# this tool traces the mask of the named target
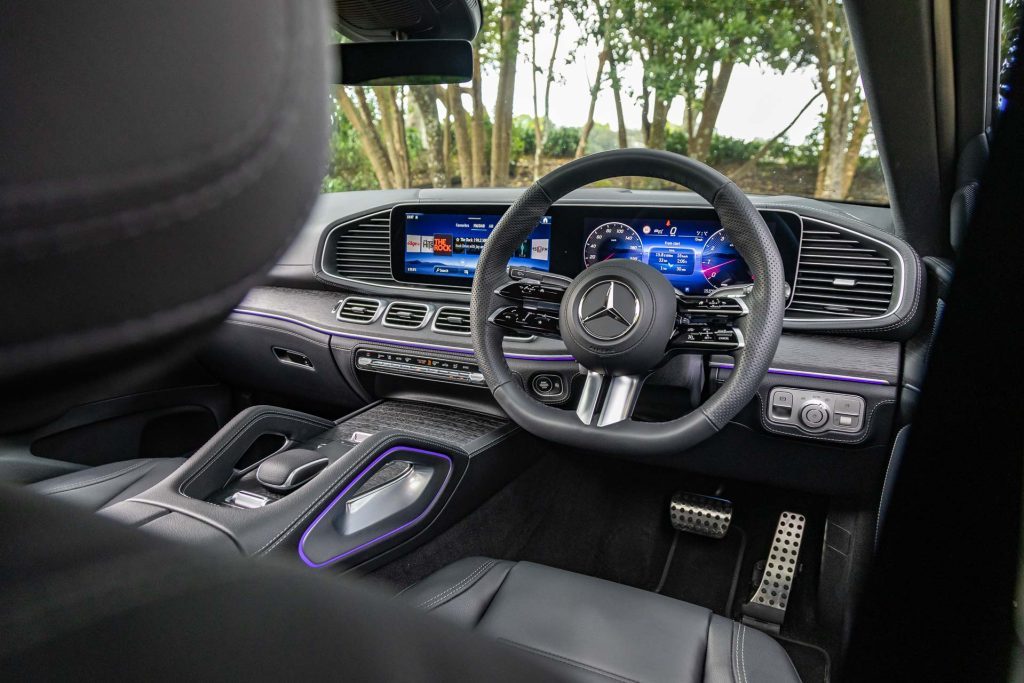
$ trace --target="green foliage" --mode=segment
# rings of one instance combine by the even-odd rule
[[[581,131],[579,127],[562,127],[552,126],[544,145],[543,152],[546,157],[565,159],[571,159],[575,154],[576,147],[579,141]]]
[[[379,184],[354,129],[340,111],[332,98],[331,136],[328,166],[328,171],[322,183],[322,192],[336,192],[367,189],[379,189]]]
[[[686,156],[688,150],[688,137],[686,131],[681,128],[671,126],[666,129],[666,141],[665,150]]]

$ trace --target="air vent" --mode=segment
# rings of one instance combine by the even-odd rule
[[[397,282],[391,277],[390,252],[390,211],[382,211],[334,228],[328,238],[325,248],[324,269],[330,275],[348,278],[362,282],[393,285]],[[333,263],[330,261],[333,252]]]
[[[885,315],[889,310],[893,294],[896,271],[892,262],[878,250],[870,239],[853,232],[805,219],[795,291],[786,315],[787,319],[804,320],[876,318]]]
[[[471,335],[470,320],[470,309],[464,307],[448,306],[442,306],[435,315],[432,326],[432,331],[448,334],[467,336]],[[533,336],[512,335],[506,335],[506,340],[524,342],[531,341],[537,337]]]
[[[368,324],[376,320],[380,313],[382,308],[382,304],[379,300],[360,297],[348,297],[342,302],[337,311],[337,319],[343,321],[364,324]]]
[[[471,334],[470,325],[470,313],[469,308],[449,306],[442,306],[438,311],[434,319],[432,326],[433,331],[447,334],[451,334],[467,336]]]
[[[390,327],[412,329],[419,329],[425,325],[431,308],[425,304],[395,301],[389,304],[384,316],[383,325]]]

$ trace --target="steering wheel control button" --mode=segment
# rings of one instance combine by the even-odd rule
[[[559,375],[547,374],[534,375],[531,384],[533,391],[538,395],[545,398],[557,397],[563,395],[564,386],[562,379]]]
[[[490,322],[500,327],[514,331],[550,336],[559,336],[559,319],[558,312],[533,309],[520,306],[510,306],[498,310],[490,317]]]
[[[578,316],[584,330],[594,338],[604,341],[614,340],[624,336],[635,326],[640,317],[641,311],[640,301],[633,289],[621,282],[606,280],[594,284],[584,293],[578,308]]]
[[[861,396],[786,387],[775,387],[770,393],[767,417],[770,422],[791,425],[805,432],[817,433],[826,432],[855,433],[860,432],[863,426],[865,411],[865,401]]]
[[[826,404],[820,401],[809,401],[801,408],[800,415],[800,421],[809,429],[815,430],[827,425],[830,416],[830,412]]]
[[[508,283],[495,291],[501,297],[517,301],[534,301],[558,305],[561,301],[565,291],[564,287],[521,281]]]

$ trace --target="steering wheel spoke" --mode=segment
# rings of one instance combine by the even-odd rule
[[[576,412],[581,422],[589,426],[594,424],[594,417],[597,413],[596,427],[603,427],[629,419],[632,413],[644,379],[638,375],[622,375],[608,378],[596,371],[588,371]]]
[[[513,305],[502,307],[493,312],[489,318],[490,323],[509,331],[530,335],[534,335],[560,338],[559,323],[559,313],[557,309],[552,310],[530,307],[523,305]]]

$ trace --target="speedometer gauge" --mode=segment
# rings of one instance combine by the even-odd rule
[[[639,234],[630,226],[620,222],[609,222],[598,226],[591,232],[586,241],[584,249],[584,265],[588,267],[602,261],[623,258],[643,262],[643,245]]]
[[[704,245],[701,256],[701,272],[710,285],[716,289],[724,286],[744,284],[748,284],[753,281],[745,262],[726,235],[724,229],[720,229],[708,238]]]

